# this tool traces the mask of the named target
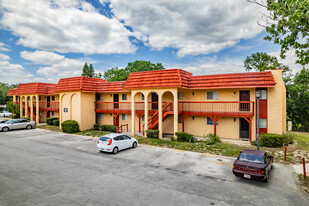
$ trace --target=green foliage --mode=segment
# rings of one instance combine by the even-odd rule
[[[159,138],[159,130],[146,130],[146,135],[148,138],[157,139]]]
[[[282,146],[284,142],[284,138],[283,135],[276,134],[270,133],[262,133],[261,136],[260,142],[260,146],[271,147],[280,147]]]
[[[13,98],[11,97],[6,96],[10,88],[11,89],[18,87],[18,84],[12,84],[12,85],[4,83],[0,83],[0,104],[5,104],[10,100]]]
[[[219,137],[220,136],[217,136],[214,134],[211,133],[205,136],[206,138],[205,143],[208,145],[213,145],[217,143],[221,143],[221,141]]]
[[[101,131],[105,131],[116,132],[116,131],[118,127],[117,126],[109,125],[101,125],[99,126]]]
[[[282,135],[283,139],[283,144],[293,144],[294,142],[294,138],[295,140],[294,135],[290,134],[286,133],[288,134],[284,134]]]
[[[52,125],[57,126],[59,126],[59,119],[56,119],[52,121]]]
[[[53,125],[53,120],[59,119],[58,120],[60,119],[57,117],[49,117],[51,118],[46,118],[46,123],[49,125]]]
[[[113,81],[125,81],[128,77],[130,73],[134,72],[147,71],[159,70],[163,70],[165,69],[161,63],[154,64],[149,61],[135,61],[133,62],[128,64],[124,69],[120,69],[117,67],[113,68],[109,70],[104,73],[104,79],[105,79],[110,82]]]
[[[61,123],[62,132],[63,131],[65,133],[72,133],[79,132],[79,126],[77,121],[73,120],[67,120]]]
[[[12,117],[13,118],[15,119],[20,117],[20,106],[16,104],[13,104],[13,100],[12,99],[6,103],[6,110],[12,113],[13,114]]]
[[[247,71],[255,70],[256,71],[263,71],[271,69],[282,69],[283,77],[285,82],[287,82],[291,80],[291,70],[289,67],[278,62],[278,59],[275,57],[271,56],[264,52],[257,52],[257,53],[250,55],[252,56],[247,56],[246,60],[244,62],[244,67],[245,67]]]
[[[305,131],[309,131],[309,70],[304,68],[299,72],[295,76],[292,84],[287,85],[287,113],[289,120],[290,118],[293,124],[293,128],[296,130]]]
[[[265,27],[269,35],[264,38],[265,40],[272,41],[276,44],[279,44],[281,47],[281,58],[286,58],[286,52],[293,48],[298,59],[296,62],[302,65],[305,65],[309,63],[309,42],[308,38],[309,30],[309,14],[308,10],[309,6],[309,0],[269,0],[265,1],[259,0],[248,0],[248,1],[256,4],[263,7],[266,7],[269,12],[262,17],[263,22],[260,21],[259,24]]]
[[[93,130],[100,130],[100,125],[98,124],[94,124],[93,128],[95,129]]]
[[[177,132],[175,133],[177,137],[177,141],[184,142],[194,142],[196,141],[195,137],[191,134],[184,132]]]
[[[22,119],[30,120],[30,118],[28,117],[23,117]]]
[[[88,66],[87,62],[86,62],[83,68],[82,72],[82,76],[94,78],[101,78],[104,76],[100,73],[95,73],[95,71],[92,64],[91,64]]]

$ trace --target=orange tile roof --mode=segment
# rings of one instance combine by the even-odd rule
[[[124,86],[124,89],[132,89],[149,88],[170,87],[181,87],[188,88],[189,86],[189,79],[192,75],[192,74],[183,70],[177,69],[168,69],[166,70],[148,71],[131,73],[128,78]]]
[[[16,93],[17,88],[12,88],[14,89],[10,89],[7,94],[7,96],[14,96]]]
[[[250,88],[255,87],[274,87],[276,83],[272,74],[271,71],[267,71],[263,72],[256,72],[242,73],[222,74],[214,75],[192,76],[190,79],[190,88],[195,89],[219,88]]]
[[[119,92],[123,91],[124,85],[125,85],[125,81],[117,81],[115,82],[106,82],[100,83],[98,88],[97,91],[98,92]]]
[[[56,84],[46,83],[41,83],[35,82],[37,83],[31,83],[21,84],[18,86],[15,94],[17,95],[24,94],[54,94],[54,89],[56,86]]]
[[[86,77],[80,76],[82,77],[78,77],[66,78],[60,79],[56,87],[55,92],[74,91],[92,92],[96,92],[99,86],[99,84],[106,82],[106,80],[94,78]]]

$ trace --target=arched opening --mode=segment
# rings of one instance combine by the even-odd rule
[[[36,121],[36,115],[37,117],[36,108],[36,103],[37,99],[36,96],[32,96],[32,105],[31,105],[33,109],[32,111],[33,113],[33,117],[32,121]]]
[[[169,91],[167,91],[163,93],[162,98],[162,132],[163,136],[174,136],[174,98],[173,94]]]
[[[145,110],[145,97],[143,93],[142,92],[138,92],[134,95],[134,99],[135,115],[134,120],[135,128],[135,132],[138,132],[140,136],[141,134],[144,128],[142,128],[144,124],[143,122],[144,118]]]
[[[25,117],[25,96],[22,96],[20,105],[21,109],[20,117]]]
[[[150,130],[154,130],[158,129],[158,122],[159,114],[158,116],[159,102],[159,94],[153,91],[149,93],[148,93],[147,97],[148,111],[148,120],[145,120],[145,125],[147,122],[148,126],[147,128]]]

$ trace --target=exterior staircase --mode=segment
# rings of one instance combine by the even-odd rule
[[[167,102],[163,104],[162,109],[162,114],[163,112],[162,118],[162,122],[166,120],[167,119],[169,115],[173,114],[173,103],[171,102]],[[158,129],[159,115],[159,111],[156,111],[148,120],[148,129],[150,130],[154,129]]]

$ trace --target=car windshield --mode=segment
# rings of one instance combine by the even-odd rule
[[[264,157],[262,156],[251,154],[241,153],[239,157],[239,160],[248,162],[257,163],[264,164]]]
[[[14,122],[14,120],[10,120],[5,123],[10,124]]]
[[[100,138],[100,141],[108,141],[112,138],[106,137],[104,137],[104,136]]]

